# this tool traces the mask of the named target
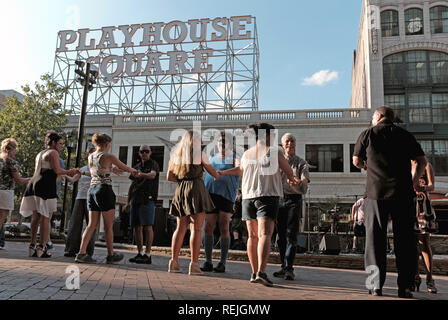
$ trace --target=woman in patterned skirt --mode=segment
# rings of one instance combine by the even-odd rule
[[[0,230],[1,230],[9,212],[14,209],[14,193],[15,183],[26,184],[30,179],[21,177],[18,172],[18,162],[14,159],[18,145],[17,141],[11,137],[3,140],[1,144],[0,167]]]

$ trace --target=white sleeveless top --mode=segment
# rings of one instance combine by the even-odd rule
[[[251,159],[247,158],[247,150],[243,155],[241,159],[241,165],[243,169],[242,184],[241,190],[242,192],[242,199],[249,199],[267,196],[283,197],[283,189],[281,173],[278,163],[278,156],[279,148],[275,146],[271,146],[266,154],[262,157],[258,159]]]

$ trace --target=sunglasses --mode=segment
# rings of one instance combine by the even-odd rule
[[[146,153],[147,154],[151,153],[150,152],[150,150],[140,150],[139,152],[142,154]]]

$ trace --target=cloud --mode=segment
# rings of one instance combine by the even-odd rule
[[[323,70],[322,70],[315,73],[310,77],[304,79],[302,83],[303,86],[322,86],[330,82],[338,79],[339,75],[337,71]]]

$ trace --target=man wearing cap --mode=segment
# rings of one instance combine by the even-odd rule
[[[130,207],[130,222],[131,226],[134,230],[134,237],[138,251],[137,255],[129,260],[131,262],[146,264],[151,264],[151,249],[153,238],[153,228],[155,217],[155,204],[158,194],[158,187],[159,167],[156,161],[150,159],[151,153],[150,147],[146,145],[141,145],[139,152],[141,161],[134,168],[138,170],[138,174],[134,176],[132,175],[129,177],[132,181],[129,191],[128,200]],[[143,228],[145,232],[146,243],[146,252],[143,251]]]

